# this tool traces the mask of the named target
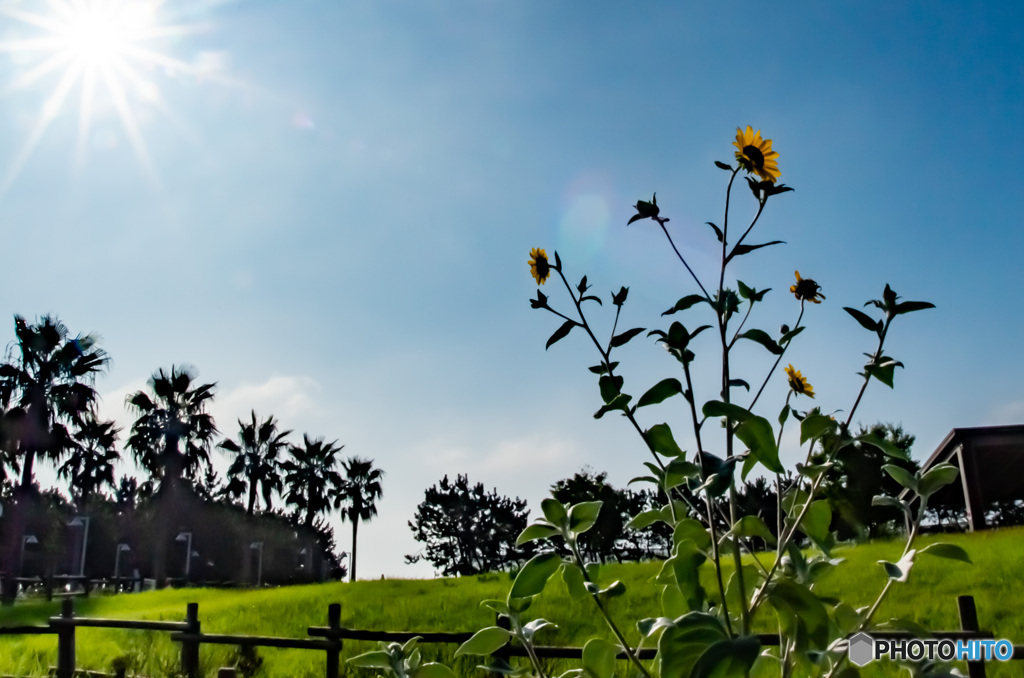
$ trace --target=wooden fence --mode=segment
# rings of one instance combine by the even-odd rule
[[[50,617],[47,625],[0,627],[0,635],[37,634],[55,634],[57,638],[57,655],[56,678],[73,678],[76,671],[75,630],[81,627],[161,631],[169,632],[171,640],[181,644],[180,672],[189,678],[200,678],[199,651],[202,644],[215,644],[245,647],[268,647],[324,651],[325,677],[339,678],[339,654],[344,640],[403,642],[417,636],[427,643],[461,644],[472,636],[474,632],[389,632],[347,629],[340,626],[340,604],[332,604],[328,606],[327,626],[306,628],[309,638],[294,638],[225,634],[207,634],[202,632],[197,603],[187,603],[184,622],[104,619],[75,617],[73,599],[65,598],[62,602],[61,616]],[[958,605],[961,629],[952,631],[937,631],[932,634],[935,639],[965,640],[970,639],[994,639],[993,633],[980,630],[973,596],[958,596]],[[581,659],[582,648],[572,647],[537,646],[535,650],[539,658]],[[509,645],[494,654],[503,658],[528,656],[523,647]],[[982,678],[986,676],[984,661],[968,662],[969,678]],[[912,634],[901,632],[870,632],[875,639],[910,638]],[[778,634],[758,634],[761,645],[779,645]],[[656,648],[642,648],[637,655],[642,659],[654,659]],[[219,670],[218,678],[235,678],[235,669],[226,667]],[[1024,646],[1014,646],[1012,660],[1024,660]],[[508,618],[499,617],[498,624],[508,629]],[[619,653],[619,659],[626,659],[624,653]]]

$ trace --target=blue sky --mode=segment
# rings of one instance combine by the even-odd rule
[[[430,566],[405,567],[401,556],[419,549],[406,525],[428,485],[460,472],[538,507],[549,485],[588,464],[620,486],[643,469],[644,448],[619,417],[592,420],[600,398],[587,366],[598,360],[580,333],[544,351],[557,319],[528,307],[536,288],[526,264],[531,247],[557,248],[574,282],[585,273],[599,295],[630,286],[622,327],[667,328],[659,313],[695,289],[651,222],[625,226],[636,200],[656,192],[678,243],[702,279],[711,280],[716,265],[713,235],[702,222],[720,221],[726,177],[712,161],[731,161],[736,127],[750,124],[774,141],[784,182],[797,190],[771,200],[753,238],[788,243],[747,256],[732,273],[749,284],[774,289],[751,322],[770,331],[795,319],[799,304],[787,292],[795,270],[820,282],[828,301],[807,311],[804,331],[787,356],[811,381],[826,411],[849,409],[872,338],[841,310],[879,296],[887,281],[905,298],[932,301],[938,308],[899,319],[890,336],[889,354],[906,363],[893,391],[873,382],[856,420],[900,422],[917,437],[916,456],[926,457],[952,427],[1022,423],[1021,228],[1018,127],[1024,116],[1023,10],[1009,3],[752,3],[165,1],[152,19],[160,25],[202,27],[140,44],[181,63],[176,66],[125,59],[145,86],[119,75],[143,155],[105,89],[97,89],[86,135],[80,137],[81,83],[76,84],[22,164],[16,164],[65,71],[62,67],[17,87],[48,54],[11,49],[0,52],[0,222],[5,232],[0,301],[13,340],[12,315],[58,314],[73,332],[97,332],[114,363],[97,382],[107,415],[129,424],[122,400],[158,368],[187,362],[219,387],[214,410],[220,429],[231,436],[250,409],[277,416],[285,427],[345,443],[345,453],[373,458],[387,473],[379,517],[361,529],[361,575],[430,576]],[[675,362],[648,340],[637,339],[619,352],[627,390],[637,396],[661,378],[678,375]],[[46,35],[14,13],[48,14],[46,2],[0,0],[0,43]],[[668,420],[686,448],[684,411],[672,401],[641,415],[645,426]],[[715,396],[711,337],[698,358],[707,400]],[[786,395],[781,372],[764,398],[765,412],[776,413]],[[740,359],[756,382],[766,360],[753,343]],[[736,217],[750,216],[752,200],[745,188],[736,193]],[[568,298],[549,282],[543,290],[562,308]],[[338,536],[349,549],[349,525]]]

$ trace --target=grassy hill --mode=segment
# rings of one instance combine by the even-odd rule
[[[187,602],[197,601],[204,632],[304,637],[308,626],[325,625],[328,603],[342,603],[342,625],[350,628],[405,631],[471,631],[493,623],[493,615],[479,607],[479,600],[504,597],[511,581],[505,573],[453,579],[364,581],[353,584],[336,583],[261,590],[178,589],[141,594],[100,597],[77,601],[77,615],[94,617],[182,620]],[[1015,528],[968,535],[947,535],[941,539],[963,545],[974,561],[973,566],[921,555],[907,584],[895,587],[875,620],[904,616],[934,629],[958,629],[956,595],[974,594],[982,627],[1024,645],[1020,563],[1024,561],[1024,528]],[[163,633],[96,629],[78,630],[78,663],[83,668],[108,671],[115,657],[128,657],[143,676],[171,676],[178,661],[177,647]],[[822,595],[841,594],[857,606],[871,603],[884,582],[878,559],[897,560],[901,547],[898,542],[877,542],[838,550],[837,555],[846,559],[821,584]],[[530,611],[557,623],[560,628],[538,635],[541,644],[580,645],[592,635],[610,636],[588,606],[573,606],[560,582],[554,582]],[[622,580],[628,588],[625,596],[614,601],[612,612],[637,641],[631,620],[660,615],[657,588],[647,582],[659,570],[659,563],[609,564],[601,569],[601,581]],[[48,636],[0,636],[0,675],[41,676],[55,663],[56,638]],[[322,652],[262,649],[262,676],[287,678],[324,675]],[[59,609],[56,603],[29,602],[0,610],[0,626],[41,623]],[[473,659],[450,660],[454,646],[424,645],[425,659],[449,662],[459,675],[485,675],[473,669]],[[233,648],[204,646],[202,658],[210,676],[217,666],[233,664]],[[1020,676],[1024,662],[989,667],[989,676]],[[343,659],[372,648],[373,644],[346,641]],[[773,622],[769,613],[759,620],[766,630],[772,630]],[[711,569],[706,567],[706,588],[712,589]],[[894,671],[877,671],[871,675],[894,675]],[[347,675],[374,675],[351,670]],[[570,665],[558,664],[556,674]]]

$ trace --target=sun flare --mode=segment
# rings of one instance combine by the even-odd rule
[[[40,11],[26,9],[31,3],[11,3],[0,0],[0,18],[15,19],[14,38],[0,42],[0,53],[7,53],[17,60],[21,72],[5,89],[5,94],[39,85],[50,91],[40,109],[34,127],[0,182],[0,198],[4,195],[28,161],[46,130],[67,108],[74,92],[78,89],[76,163],[80,168],[85,160],[94,119],[110,111],[118,118],[124,134],[150,178],[156,182],[156,174],[140,128],[138,113],[140,106],[150,106],[181,127],[161,99],[159,89],[153,80],[155,76],[190,77],[228,82],[210,71],[205,60],[190,63],[171,56],[165,49],[177,38],[209,29],[206,25],[173,23],[167,18],[170,0],[49,0],[37,2]],[[56,82],[50,87],[42,84],[47,80]]]

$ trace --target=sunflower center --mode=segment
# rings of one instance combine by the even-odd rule
[[[765,159],[763,154],[760,149],[752,145],[748,145],[743,148],[743,153],[752,163],[755,167],[759,169],[763,168]]]

